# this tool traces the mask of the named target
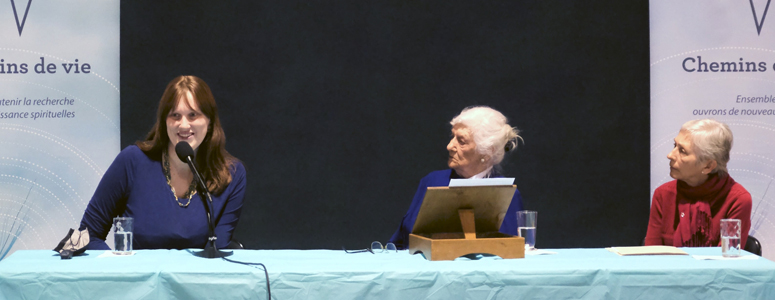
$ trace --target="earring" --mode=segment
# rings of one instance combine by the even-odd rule
[[[481,162],[485,162],[485,158],[481,158]]]

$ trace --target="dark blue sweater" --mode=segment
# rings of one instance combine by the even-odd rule
[[[105,239],[112,225],[112,219],[117,216],[134,218],[133,241],[133,249],[172,249],[203,248],[207,240],[208,228],[206,210],[198,192],[187,207],[180,207],[165,179],[160,158],[151,158],[136,146],[129,146],[119,154],[103,176],[85,211],[80,228],[89,228],[90,242],[87,249],[93,250],[110,249]],[[223,249],[229,244],[241,212],[246,183],[244,166],[238,161],[231,172],[233,180],[222,193],[212,197],[215,220],[216,246]],[[179,199],[184,203],[189,199]],[[114,243],[110,241],[111,248]]]
[[[421,180],[408,211],[402,220],[399,227],[389,241],[394,243],[398,249],[404,249],[408,248],[409,237],[423,202],[426,191],[428,187],[449,186],[450,179],[461,178],[451,169],[430,172]],[[523,209],[520,192],[516,190],[500,228],[500,232],[516,236],[518,235],[518,230],[516,220],[516,212]],[[504,177],[499,174],[494,173],[489,177]]]

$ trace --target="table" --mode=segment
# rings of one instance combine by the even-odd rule
[[[233,260],[264,263],[268,269],[273,299],[576,299],[775,299],[775,263],[765,259],[749,260],[701,261],[688,256],[619,256],[604,249],[551,249],[556,255],[527,256],[523,259],[503,259],[488,257],[482,259],[432,262],[406,252],[374,254],[369,253],[347,254],[340,250],[234,250]],[[85,256],[62,261],[53,251],[43,250],[18,251],[0,263],[0,298],[15,299],[92,299],[115,298],[138,299],[266,299],[265,278],[262,270],[217,259],[204,259],[192,256],[190,250],[142,250],[129,257],[98,257],[104,251],[87,251]],[[718,255],[721,248],[684,248],[689,254]]]

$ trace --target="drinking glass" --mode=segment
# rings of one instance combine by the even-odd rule
[[[736,257],[741,255],[741,220],[737,219],[722,219],[720,224],[721,229],[721,233],[722,256],[727,257]]]
[[[525,251],[535,250],[536,233],[537,217],[537,211],[532,211],[525,210],[517,212],[517,222],[518,226],[519,236],[525,238]]]
[[[132,249],[133,232],[133,218],[129,217],[117,217],[113,219],[114,239],[114,247],[113,254],[120,255],[131,255],[133,248]]]

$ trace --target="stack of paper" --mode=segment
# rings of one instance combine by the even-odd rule
[[[513,185],[515,178],[484,178],[480,179],[451,179],[448,187],[480,186],[504,186]]]
[[[625,256],[632,255],[687,255],[689,254],[673,246],[637,246],[633,247],[615,247],[605,248],[608,250],[619,255]]]

